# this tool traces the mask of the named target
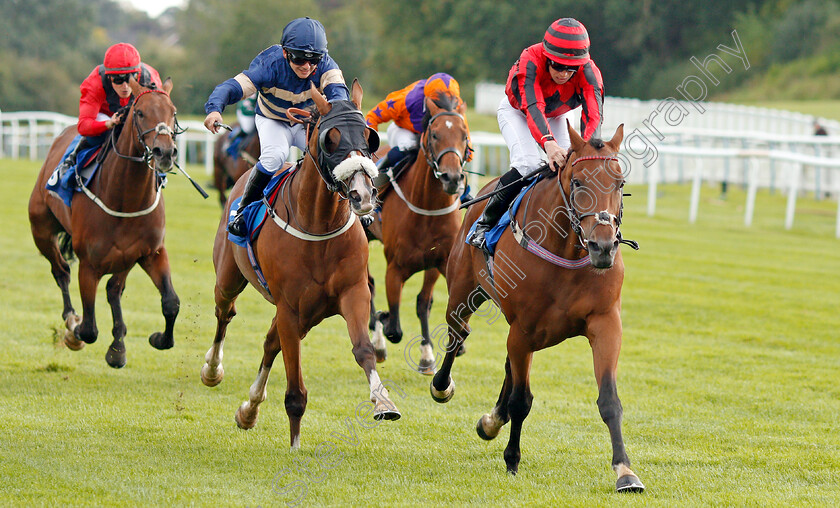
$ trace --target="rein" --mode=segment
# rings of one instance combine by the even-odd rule
[[[386,172],[386,173],[395,192],[400,197],[410,210],[416,214],[426,216],[440,216],[448,214],[458,210],[460,203],[457,198],[453,204],[445,208],[433,210],[429,210],[418,207],[408,201],[393,175],[392,169],[390,167]]]

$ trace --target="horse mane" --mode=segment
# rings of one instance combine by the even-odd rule
[[[455,111],[460,104],[460,98],[444,92],[442,91],[437,91],[434,96],[430,98],[438,107],[446,111]],[[422,129],[425,131],[431,118],[431,112],[427,109],[424,114],[422,122]]]
[[[603,148],[605,145],[605,143],[601,138],[593,137],[589,140],[590,147],[591,146],[594,148],[599,149]]]

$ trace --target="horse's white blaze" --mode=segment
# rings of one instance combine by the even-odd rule
[[[376,402],[378,399],[383,401],[389,401],[388,391],[382,383],[378,374],[375,370],[372,370],[369,378],[370,388],[370,398],[371,402]]]
[[[451,121],[447,120],[445,122],[446,127],[450,129],[453,127],[453,123]]]

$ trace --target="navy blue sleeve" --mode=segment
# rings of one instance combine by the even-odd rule
[[[208,114],[215,111],[222,112],[226,106],[237,102],[243,98],[243,91],[241,86],[235,79],[231,78],[220,84],[214,89],[205,105],[205,113]]]

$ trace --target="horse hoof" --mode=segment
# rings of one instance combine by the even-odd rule
[[[76,326],[73,330],[74,337],[79,341],[82,341],[87,344],[91,344],[97,341],[97,334],[90,337],[84,337],[81,332],[81,326]]]
[[[489,441],[494,439],[498,434],[498,428],[495,433],[488,433],[484,430],[484,426],[482,422],[486,419],[491,419],[491,414],[484,414],[478,421],[476,425],[476,431],[479,437],[484,440]]]
[[[387,349],[382,348],[384,349],[375,349],[376,359],[377,363],[382,363],[386,361],[387,357]]]
[[[255,408],[252,415],[248,416],[243,409],[247,410],[250,405],[248,401],[245,401],[237,410],[235,416],[235,421],[238,427],[244,430],[252,429],[256,424],[257,419],[259,412],[259,407]]]
[[[385,333],[385,336],[387,340],[394,344],[397,344],[401,342],[402,338],[402,334],[400,333],[395,333],[391,334]]]
[[[401,414],[393,404],[389,401],[386,403],[382,401],[376,401],[373,416],[374,420],[400,420]]]
[[[167,339],[163,333],[159,332],[155,332],[149,337],[149,341],[150,345],[156,349],[161,350],[166,350],[172,348],[174,345],[174,339],[172,338]]]
[[[123,343],[116,347],[112,344],[108,349],[105,358],[108,365],[113,368],[123,368],[126,364],[126,351]]]
[[[431,376],[436,373],[436,364],[434,360],[421,359],[418,363],[417,370],[420,374]]]
[[[218,385],[223,379],[224,375],[224,367],[220,364],[215,370],[215,375],[211,376],[210,373],[211,369],[209,364],[205,364],[201,370],[201,379],[204,384],[209,387],[213,387]]]
[[[619,478],[616,483],[616,492],[639,493],[644,492],[645,487],[639,479],[638,477],[632,474],[628,474]]]
[[[67,348],[73,351],[78,351],[84,348],[86,344],[78,339],[75,335],[73,331],[69,330],[65,333],[64,342]]]
[[[449,378],[449,384],[447,388],[443,391],[439,391],[435,388],[434,383],[434,378],[430,384],[430,392],[432,397],[436,402],[441,403],[445,403],[449,401],[454,394],[455,388],[455,384],[453,379]]]

